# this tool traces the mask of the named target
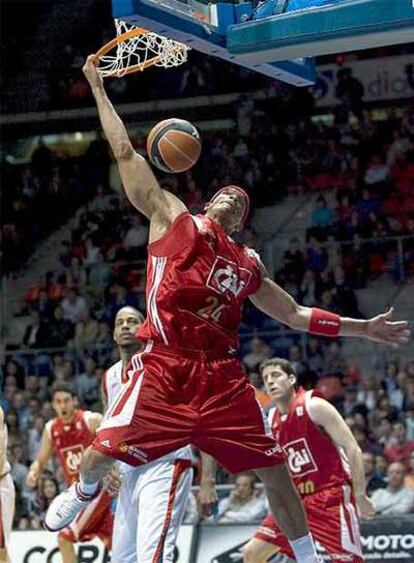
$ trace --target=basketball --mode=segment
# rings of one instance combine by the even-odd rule
[[[197,161],[200,155],[201,149],[201,140],[198,130],[190,122],[181,119],[171,118],[160,122],[152,128],[147,139],[147,150],[150,161],[159,169],[168,173],[178,173],[186,171],[192,167]]]

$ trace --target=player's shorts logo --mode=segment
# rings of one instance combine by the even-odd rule
[[[66,448],[62,449],[62,453],[64,457],[65,463],[66,468],[69,474],[78,474],[80,466],[84,449],[83,445],[76,445]]]
[[[302,476],[318,470],[317,466],[313,458],[309,447],[305,438],[301,438],[284,445],[283,448],[288,464],[290,470],[294,477]]]
[[[148,461],[148,455],[142,450],[134,446],[126,444],[125,442],[121,442],[118,446],[118,448],[121,453],[125,453],[137,459],[141,462],[143,463],[147,463]]]
[[[240,268],[237,264],[226,259],[218,255],[209,274],[206,286],[221,294],[231,294],[236,298],[248,284],[251,277],[251,272],[244,268]]]

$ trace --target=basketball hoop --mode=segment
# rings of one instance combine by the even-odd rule
[[[140,71],[152,66],[167,68],[178,66],[186,62],[189,48],[184,44],[141,28],[129,25],[121,20],[115,20],[117,36],[106,44],[96,53],[95,58],[98,72],[104,77],[122,77],[128,74]]]

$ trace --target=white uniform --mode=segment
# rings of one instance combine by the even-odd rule
[[[10,552],[10,536],[14,514],[15,506],[15,489],[11,474],[11,467],[6,458],[2,468],[0,466],[0,548],[6,548],[9,554]],[[4,425],[4,431],[5,435],[2,447],[7,455],[7,427]]]
[[[141,467],[132,467],[124,463],[120,464],[123,480],[117,503],[113,533],[112,552],[112,560],[118,563],[151,563],[155,562],[172,563],[177,534],[183,517],[190,492],[193,475],[191,464],[192,451],[189,445]],[[126,381],[122,381],[122,361],[119,361],[106,371],[104,375],[103,388],[109,407],[113,404]]]

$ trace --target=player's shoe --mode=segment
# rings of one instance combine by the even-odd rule
[[[68,526],[76,517],[100,492],[100,487],[92,496],[84,495],[80,490],[79,483],[74,483],[64,492],[55,497],[48,509],[45,518],[44,525],[47,530],[54,532],[56,532]]]

